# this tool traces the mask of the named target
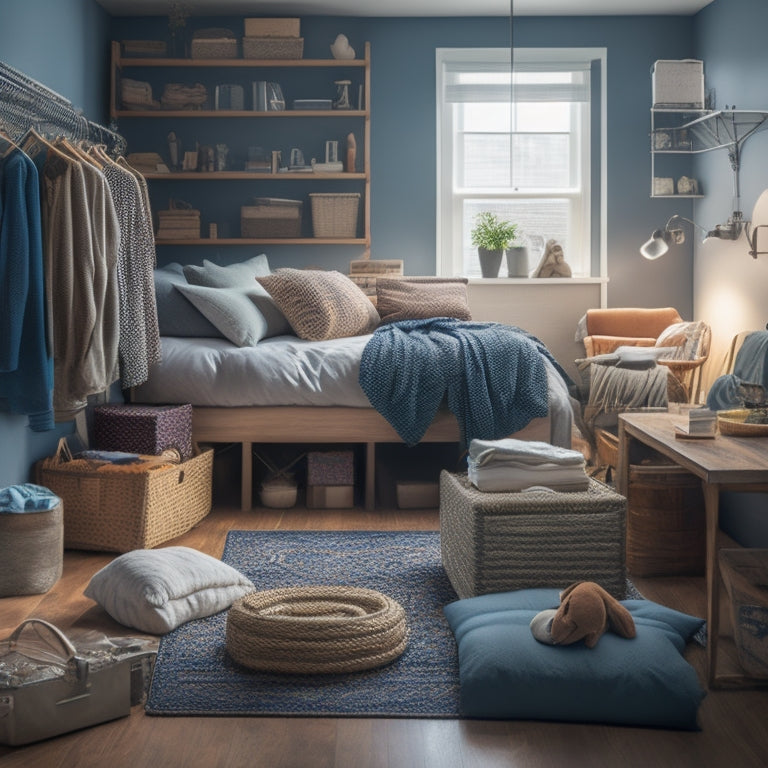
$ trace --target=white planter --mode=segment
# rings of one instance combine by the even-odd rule
[[[528,277],[529,272],[528,257],[528,250],[527,246],[516,246],[508,248],[506,253],[508,277]]]

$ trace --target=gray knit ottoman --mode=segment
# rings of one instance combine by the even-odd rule
[[[626,498],[605,485],[591,478],[588,490],[580,492],[558,492],[543,490],[503,493],[480,492],[465,476],[442,471],[440,478],[440,529],[442,563],[453,587],[461,599],[483,594],[538,587],[563,588],[576,581],[595,581],[620,600],[625,597],[625,534]]]

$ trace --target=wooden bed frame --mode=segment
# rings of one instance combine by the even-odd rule
[[[241,510],[252,509],[253,489],[252,448],[254,443],[360,443],[365,445],[365,508],[372,511],[375,507],[375,447],[377,443],[402,443],[401,438],[387,421],[374,408],[301,406],[258,407],[195,407],[193,409],[192,439],[198,443],[241,443],[242,449]],[[448,411],[440,411],[422,438],[422,442],[459,442],[459,430],[455,417]],[[549,416],[535,419],[514,436],[520,439],[550,441],[550,421]]]

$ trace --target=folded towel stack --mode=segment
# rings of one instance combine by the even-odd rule
[[[559,491],[585,491],[590,483],[586,470],[586,460],[581,452],[536,441],[526,441],[508,438],[494,441],[474,439],[470,443],[468,462],[468,478],[480,491],[497,492],[519,491],[532,487],[543,487]]]

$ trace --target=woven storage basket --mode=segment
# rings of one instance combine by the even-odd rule
[[[242,38],[243,58],[256,59],[301,59],[303,55],[303,37],[265,37],[261,38],[251,37]]]
[[[191,40],[190,53],[192,59],[233,59],[237,57],[237,41],[235,38],[227,39],[210,39],[200,38]]]
[[[64,547],[71,549],[123,552],[157,546],[188,531],[211,511],[213,450],[209,449],[198,453],[191,459],[174,466],[156,465],[155,469],[139,472],[100,471],[95,468],[74,471],[60,454],[38,463],[37,470],[40,484],[49,488],[64,501]],[[81,468],[84,461],[72,462]]]
[[[357,672],[382,666],[399,657],[407,647],[408,631],[404,609],[392,598],[370,589],[339,586],[312,586],[308,587],[289,587],[251,593],[235,602],[227,615],[226,645],[229,655],[240,664],[256,670],[284,673],[308,674]]]
[[[721,434],[732,436],[743,437],[756,436],[754,437],[768,436],[768,424],[752,423],[745,423],[746,418],[750,415],[750,409],[738,409],[718,412],[717,417],[718,426]]]
[[[739,662],[747,673],[757,678],[768,678],[768,549],[746,548],[748,549],[722,549],[719,554],[721,574],[731,601],[731,611],[733,628]]]
[[[357,230],[358,213],[360,198],[360,193],[310,193],[314,237],[319,238],[354,238]]]
[[[63,551],[63,513],[61,500],[53,509],[20,513],[0,513],[0,597],[46,593],[62,575]]]
[[[674,465],[657,464],[653,465],[630,465],[627,495],[627,543],[626,548],[627,570],[634,576],[700,575],[704,573],[706,538],[704,503],[700,480],[683,468]]]
[[[626,590],[625,565],[625,527],[626,499],[607,486],[591,478],[587,492],[554,492],[547,490],[516,492],[484,493],[473,486],[465,474],[454,474],[443,470],[440,475],[440,538],[442,563],[452,585],[460,598],[505,591],[542,587],[564,588],[574,581],[595,581],[617,598],[623,598]]]

